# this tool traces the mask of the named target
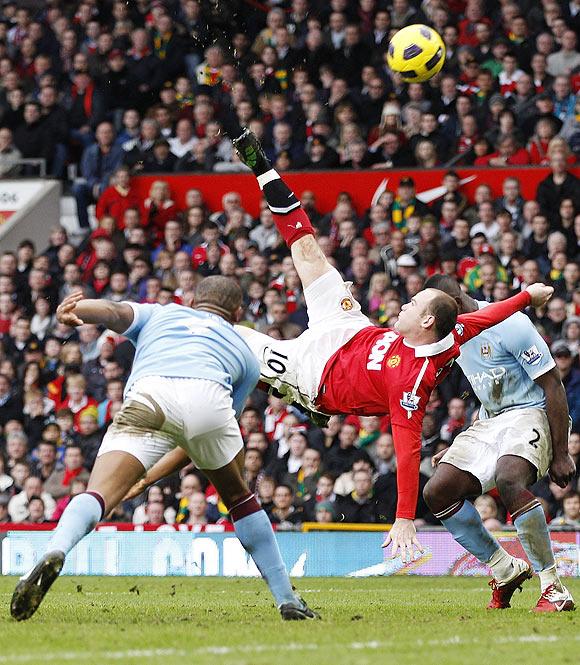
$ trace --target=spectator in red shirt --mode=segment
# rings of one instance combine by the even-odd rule
[[[106,215],[112,216],[115,220],[117,229],[124,230],[124,216],[127,209],[139,207],[139,199],[136,193],[132,190],[130,182],[130,169],[126,166],[121,166],[114,172],[114,183],[106,188],[98,199],[96,206],[96,215],[99,220]]]
[[[530,164],[530,154],[523,148],[519,147],[514,137],[507,135],[503,135],[498,138],[497,145],[497,151],[488,155],[478,157],[475,161],[475,165],[480,166],[491,166],[495,167],[508,166],[526,165]]]
[[[157,180],[152,183],[148,196],[143,203],[141,212],[141,216],[144,226],[152,230],[159,241],[163,238],[163,231],[167,221],[175,219],[179,211],[175,203],[170,197],[170,190],[167,182],[161,180]]]

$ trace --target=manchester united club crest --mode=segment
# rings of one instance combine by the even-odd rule
[[[349,311],[353,309],[353,302],[351,298],[346,297],[341,300],[340,305],[343,311]]]
[[[492,348],[490,344],[486,342],[481,344],[480,349],[481,356],[486,360],[490,359],[492,355]]]
[[[401,361],[401,357],[398,355],[392,355],[387,361],[387,367],[391,368],[395,368],[398,367]]]

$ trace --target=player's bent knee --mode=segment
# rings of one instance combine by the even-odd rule
[[[446,484],[435,477],[432,477],[425,486],[423,490],[423,497],[427,505],[434,514],[443,510],[451,503],[449,491],[450,489]]]

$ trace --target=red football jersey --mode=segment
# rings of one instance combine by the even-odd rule
[[[320,411],[330,414],[390,415],[397,460],[397,478],[398,494],[397,517],[414,519],[417,504],[422,423],[429,396],[436,385],[441,382],[460,353],[460,346],[485,329],[497,324],[530,304],[530,296],[525,291],[505,301],[496,303],[476,312],[460,315],[454,330],[441,341],[412,348],[397,331],[372,326],[363,329],[329,359],[323,372],[316,404]]]

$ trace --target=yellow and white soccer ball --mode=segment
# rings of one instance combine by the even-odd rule
[[[445,61],[445,46],[441,37],[436,31],[428,26],[420,24],[414,24],[401,29],[394,35],[389,44],[387,52],[387,61],[390,68],[401,75],[406,82],[424,82],[436,75],[441,69]]]

